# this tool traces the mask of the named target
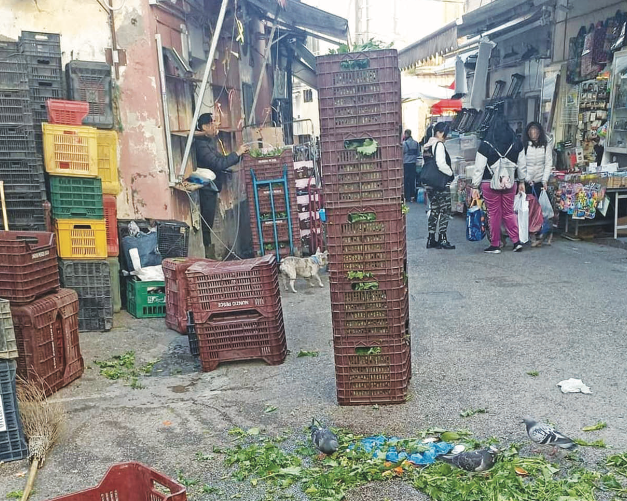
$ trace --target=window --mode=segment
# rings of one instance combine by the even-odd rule
[[[313,102],[313,91],[310,89],[305,89],[303,95],[304,102]]]

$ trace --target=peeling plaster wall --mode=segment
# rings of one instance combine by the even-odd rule
[[[147,0],[114,0],[115,17],[117,46],[126,50],[127,67],[120,67],[120,112],[123,130],[119,135],[119,169],[123,191],[118,197],[118,218],[137,218],[175,219],[190,222],[189,204],[186,195],[169,188],[168,167],[164,131],[155,34],[157,30],[155,15]],[[0,34],[17,39],[22,30],[61,33],[61,44],[64,66],[70,59],[105,61],[105,49],[112,46],[108,13],[94,0],[41,0],[35,1],[3,0],[0,4]],[[202,250],[198,246],[197,235],[191,244],[197,254]]]

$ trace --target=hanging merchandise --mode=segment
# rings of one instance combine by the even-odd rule
[[[593,57],[594,41],[595,27],[591,24],[584,39],[584,46],[581,55],[580,76],[585,79],[594,77],[601,71],[599,65],[594,64]]]
[[[582,26],[579,31],[577,37],[570,39],[569,46],[569,57],[567,69],[567,83],[574,84],[581,82],[582,79],[581,74],[581,64],[582,54],[584,50],[585,41],[587,33],[586,28]]]
[[[577,144],[583,149],[583,162],[588,164],[596,161],[595,145],[599,142],[598,130],[607,122],[610,96],[610,90],[607,79],[596,79],[580,83],[579,104],[578,131]]]
[[[608,63],[610,59],[610,54],[605,49],[605,44],[607,32],[606,23],[599,21],[595,27],[593,39],[592,58],[594,64],[600,65],[604,65]]]
[[[620,10],[616,15],[616,20],[614,28],[612,44],[610,48],[611,51],[614,52],[620,51],[626,43],[627,19],[627,13],[621,14]]]
[[[560,183],[556,194],[559,210],[572,216],[573,219],[595,219],[598,205],[605,197],[606,188],[600,183],[596,181],[591,181],[584,184],[581,182],[565,181]]]

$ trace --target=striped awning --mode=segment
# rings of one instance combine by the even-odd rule
[[[399,51],[399,65],[402,70],[413,67],[433,57],[438,55],[442,56],[458,48],[458,40],[457,21],[454,21],[418,41]]]

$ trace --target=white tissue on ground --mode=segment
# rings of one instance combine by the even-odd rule
[[[591,394],[592,392],[590,388],[586,385],[579,379],[569,378],[571,379],[561,381],[557,384],[560,388],[563,393],[578,393]]]

